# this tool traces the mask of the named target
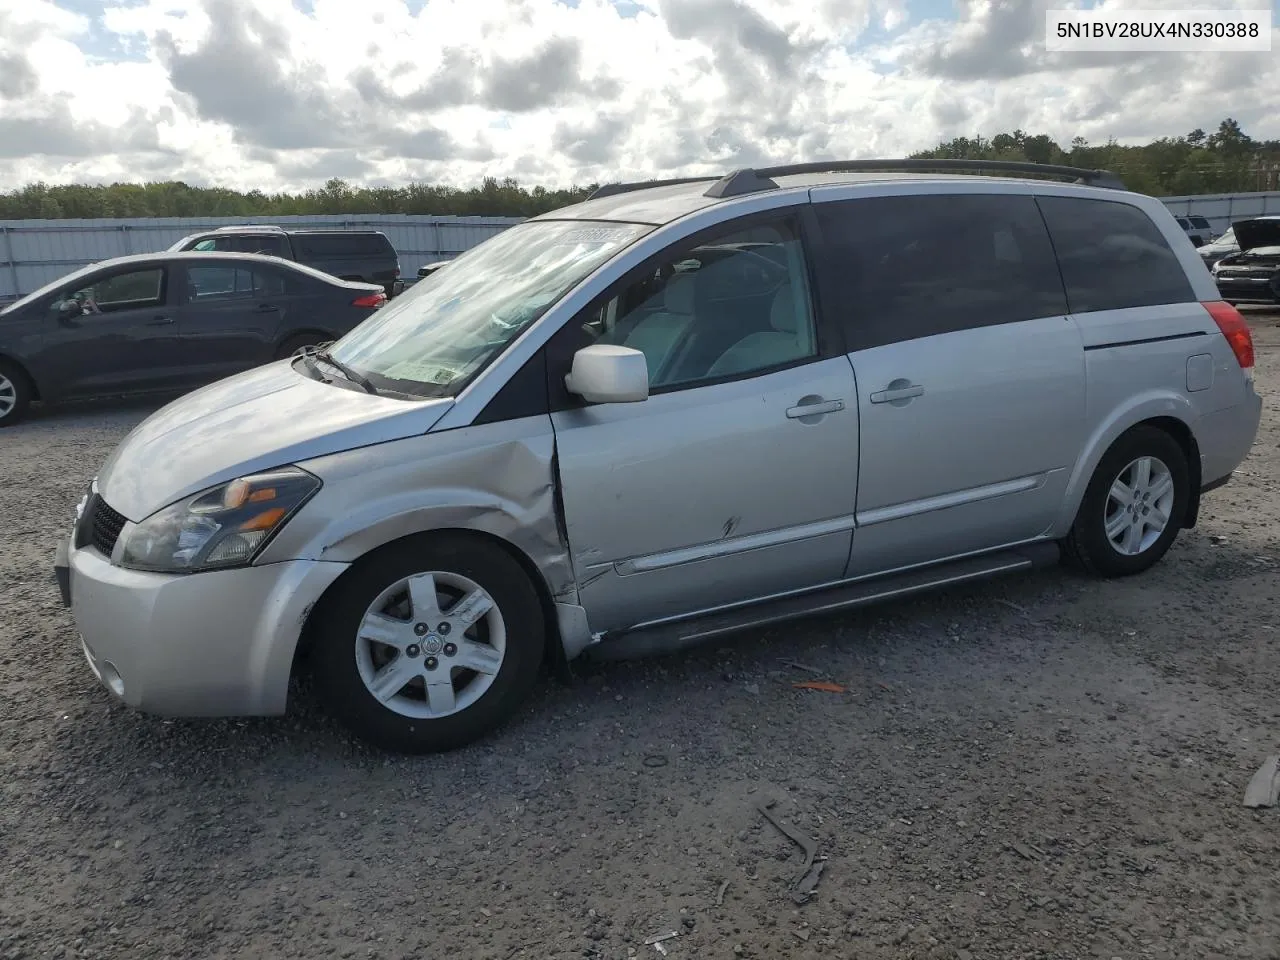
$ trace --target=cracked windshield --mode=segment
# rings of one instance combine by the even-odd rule
[[[604,224],[574,221],[536,221],[516,225],[470,251],[422,281],[333,346],[332,355],[384,389],[415,396],[451,396],[581,279],[649,230],[649,226],[630,224]]]

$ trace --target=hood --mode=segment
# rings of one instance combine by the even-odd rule
[[[289,361],[280,361],[239,374],[183,396],[150,416],[133,430],[112,453],[98,475],[98,490],[109,505],[132,521],[140,521],[162,507],[204,489],[250,473],[337,452],[426,433],[452,405],[452,399],[441,398],[419,401],[395,400],[312,380],[291,368]]]
[[[1233,228],[1241,253],[1259,247],[1280,245],[1280,218],[1261,218],[1242,221],[1233,224]]]

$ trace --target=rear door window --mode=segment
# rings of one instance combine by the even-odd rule
[[[296,234],[293,239],[300,256],[320,258],[329,257],[347,258],[366,257],[387,257],[394,256],[394,251],[388,239],[384,235],[376,233],[344,233],[336,232],[324,234]]]
[[[187,268],[187,301],[196,304],[234,300],[253,300],[281,295],[286,289],[281,275],[274,271],[249,269],[239,266],[217,265],[201,265]]]
[[[815,204],[824,246],[821,286],[824,305],[842,315],[850,349],[860,349],[966,329],[1064,315],[1067,311],[1062,282],[1043,221],[1031,196],[965,194],[860,198]]]
[[[1178,259],[1152,220],[1140,208],[1124,202],[1068,197],[1045,196],[1038,199],[1057,253],[1071,311],[1079,313],[1190,302],[1197,299]]]
[[[244,234],[236,237],[232,249],[236,252],[270,255],[280,257],[288,257],[288,252],[286,240],[283,236],[275,234]]]

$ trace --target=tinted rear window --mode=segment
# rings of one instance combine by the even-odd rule
[[[1197,229],[1210,229],[1210,224],[1206,219],[1201,217],[1191,217],[1191,225]]]
[[[331,234],[295,234],[292,239],[295,247],[300,255],[310,257],[383,257],[394,256],[394,250],[385,236],[377,233],[333,233]]]
[[[1181,264],[1154,223],[1141,209],[1123,202],[1062,197],[1042,197],[1038,199],[1056,249],[1071,311],[1075,313],[1189,302],[1196,299]]]
[[[825,308],[839,311],[852,349],[857,349],[965,329],[1063,315],[1067,312],[1062,283],[1045,226],[1032,197],[1003,195],[920,195],[857,199],[817,204],[815,209],[821,226],[825,255],[822,259],[822,284]]]

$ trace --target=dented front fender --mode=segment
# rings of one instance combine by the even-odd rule
[[[577,605],[577,584],[556,496],[555,437],[550,418],[539,416],[396,440],[308,460],[299,465],[322,479],[322,488],[286,526],[256,561],[261,564],[296,559],[353,562],[371,551],[406,536],[440,530],[470,530],[495,537],[522,553],[538,571],[548,594],[557,605]],[[579,645],[565,637],[567,647]]]

